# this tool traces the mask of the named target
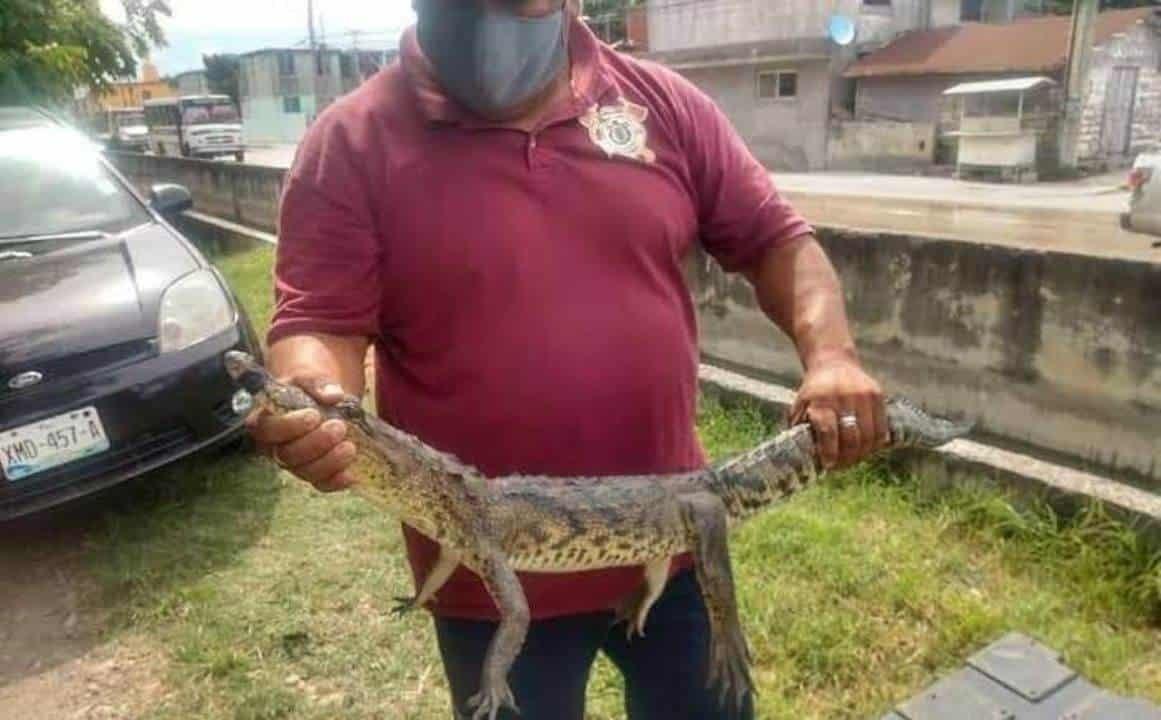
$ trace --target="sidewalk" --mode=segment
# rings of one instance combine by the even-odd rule
[[[892,199],[961,206],[984,207],[994,210],[1019,209],[1056,209],[1074,212],[1092,212],[1118,214],[1126,209],[1129,192],[1121,187],[1126,173],[1119,171],[1072,181],[1047,182],[1025,185],[963,181],[946,178],[860,173],[827,172],[809,173],[772,173],[779,189],[789,194],[800,194]]]

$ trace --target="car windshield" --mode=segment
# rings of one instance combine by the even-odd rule
[[[143,113],[127,113],[118,115],[116,120],[118,127],[142,126],[145,125],[145,121]]]
[[[227,123],[236,123],[240,121],[237,111],[231,103],[199,104],[184,105],[182,118],[184,124],[189,125]]]
[[[92,231],[120,232],[148,221],[149,216],[141,205],[103,165],[96,147],[79,135],[59,127],[33,127],[0,131],[0,242],[32,236]]]

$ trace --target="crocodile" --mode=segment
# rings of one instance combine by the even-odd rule
[[[622,566],[643,566],[643,585],[616,610],[630,635],[644,634],[647,615],[666,584],[672,558],[690,552],[710,621],[708,686],[719,692],[719,702],[738,704],[755,689],[750,672],[751,659],[740,620],[727,541],[728,530],[741,521],[795,494],[823,474],[810,425],[796,425],[742,455],[710,468],[686,473],[590,478],[519,476],[488,478],[470,466],[365,411],[359,399],[350,395],[334,405],[322,406],[299,387],[278,382],[252,357],[234,350],[225,356],[226,370],[236,383],[254,396],[256,406],[275,415],[313,408],[325,419],[344,420],[357,451],[350,473],[354,480],[352,490],[440,545],[441,554],[414,596],[402,600],[395,610],[401,614],[428,603],[460,564],[478,575],[494,600],[501,618],[484,659],[479,692],[467,701],[473,720],[494,719],[504,706],[519,712],[506,678],[524,642],[530,619],[529,607],[516,572],[557,573]],[[901,397],[888,400],[889,447],[936,447],[966,434],[971,427],[930,416]]]

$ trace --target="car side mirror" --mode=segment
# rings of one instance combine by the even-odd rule
[[[193,208],[193,197],[186,187],[179,185],[166,183],[153,185],[150,194],[150,205],[158,213],[165,217],[172,217]]]

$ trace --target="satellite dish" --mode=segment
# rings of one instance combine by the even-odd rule
[[[856,27],[854,22],[848,17],[841,15],[834,15],[830,17],[828,24],[828,35],[838,46],[847,46],[854,42],[856,35]]]

